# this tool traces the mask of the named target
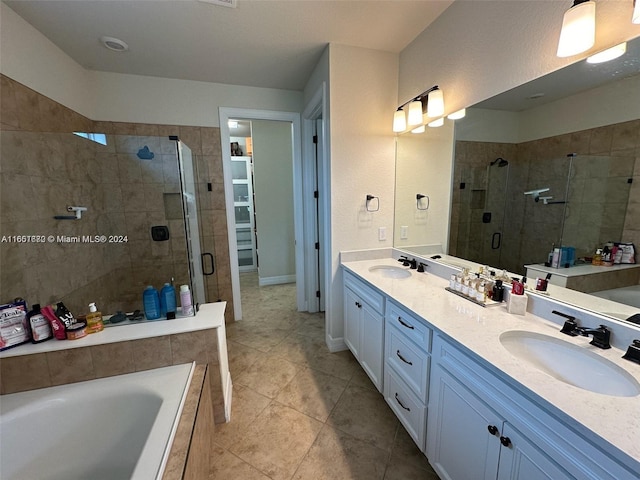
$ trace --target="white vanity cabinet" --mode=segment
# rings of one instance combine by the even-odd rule
[[[637,473],[631,472],[603,453],[601,449],[576,433],[554,415],[522,395],[442,337],[436,335],[433,342],[433,360],[430,383],[430,396],[427,427],[427,457],[442,480],[490,479],[531,480],[598,479],[617,480],[638,478]]]
[[[431,337],[432,331],[426,324],[392,301],[388,301],[386,309],[385,332],[385,369],[384,396],[386,401],[420,449],[424,453],[425,447],[426,424],[429,378]]]
[[[344,338],[345,342],[379,391],[382,392],[383,384],[383,371],[384,313],[384,296],[345,270],[344,275]]]

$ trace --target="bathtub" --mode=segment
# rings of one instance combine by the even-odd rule
[[[593,295],[613,301],[631,306],[633,307],[640,308],[640,285],[634,285],[615,289],[605,290],[591,293]]]
[[[0,396],[0,476],[3,480],[34,479],[63,480],[80,479],[85,480],[158,479],[162,477],[195,364],[185,364],[112,377]]]

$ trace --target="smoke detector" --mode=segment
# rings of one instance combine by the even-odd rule
[[[197,0],[203,3],[208,3],[220,6],[223,6],[232,8],[236,8],[237,6],[237,0]]]
[[[118,52],[124,52],[129,50],[129,46],[123,41],[117,38],[113,37],[105,36],[100,37],[100,41],[104,47],[110,50]]]

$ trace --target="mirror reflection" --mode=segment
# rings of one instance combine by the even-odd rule
[[[629,43],[626,54],[615,61],[604,64],[592,65],[582,61],[469,108],[465,119],[456,120],[449,237],[442,244],[442,251],[454,256],[536,279],[551,274],[551,284],[621,302],[624,307],[588,307],[618,318],[628,318],[628,313],[640,309],[640,278],[640,269],[634,265],[592,266],[596,252],[608,247],[609,242],[639,243],[640,239],[640,166],[636,160],[640,147],[640,102],[630,102],[640,90],[640,42],[638,38]],[[411,133],[398,137],[397,184],[405,183],[405,172],[415,172],[436,162],[425,151],[410,150],[417,143]],[[429,253],[429,247],[400,242],[396,233],[394,246],[418,253]],[[558,268],[551,268],[554,250],[563,248],[565,255]],[[579,304],[584,295],[566,294],[569,303]],[[564,288],[549,291],[556,298],[562,297]],[[406,208],[397,197],[396,209]],[[402,228],[396,220],[395,230]],[[444,155],[436,160],[446,162]],[[624,312],[616,316],[614,310]]]

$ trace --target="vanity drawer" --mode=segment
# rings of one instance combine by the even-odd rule
[[[430,357],[425,350],[421,349],[407,338],[397,327],[391,325],[386,330],[386,352],[387,364],[391,365],[417,396],[426,404],[427,396]]]
[[[431,338],[432,332],[430,328],[426,326],[423,322],[417,319],[411,314],[394,303],[388,301],[387,315],[386,313],[387,324],[394,325],[406,336],[427,352],[431,352]]]
[[[411,390],[391,368],[385,369],[384,390],[385,400],[391,408],[421,451],[425,452],[426,418],[427,408],[416,396]]]
[[[344,286],[348,288],[358,295],[360,299],[366,302],[376,311],[382,316],[384,313],[384,296],[380,293],[359,279],[348,271],[344,271]]]

